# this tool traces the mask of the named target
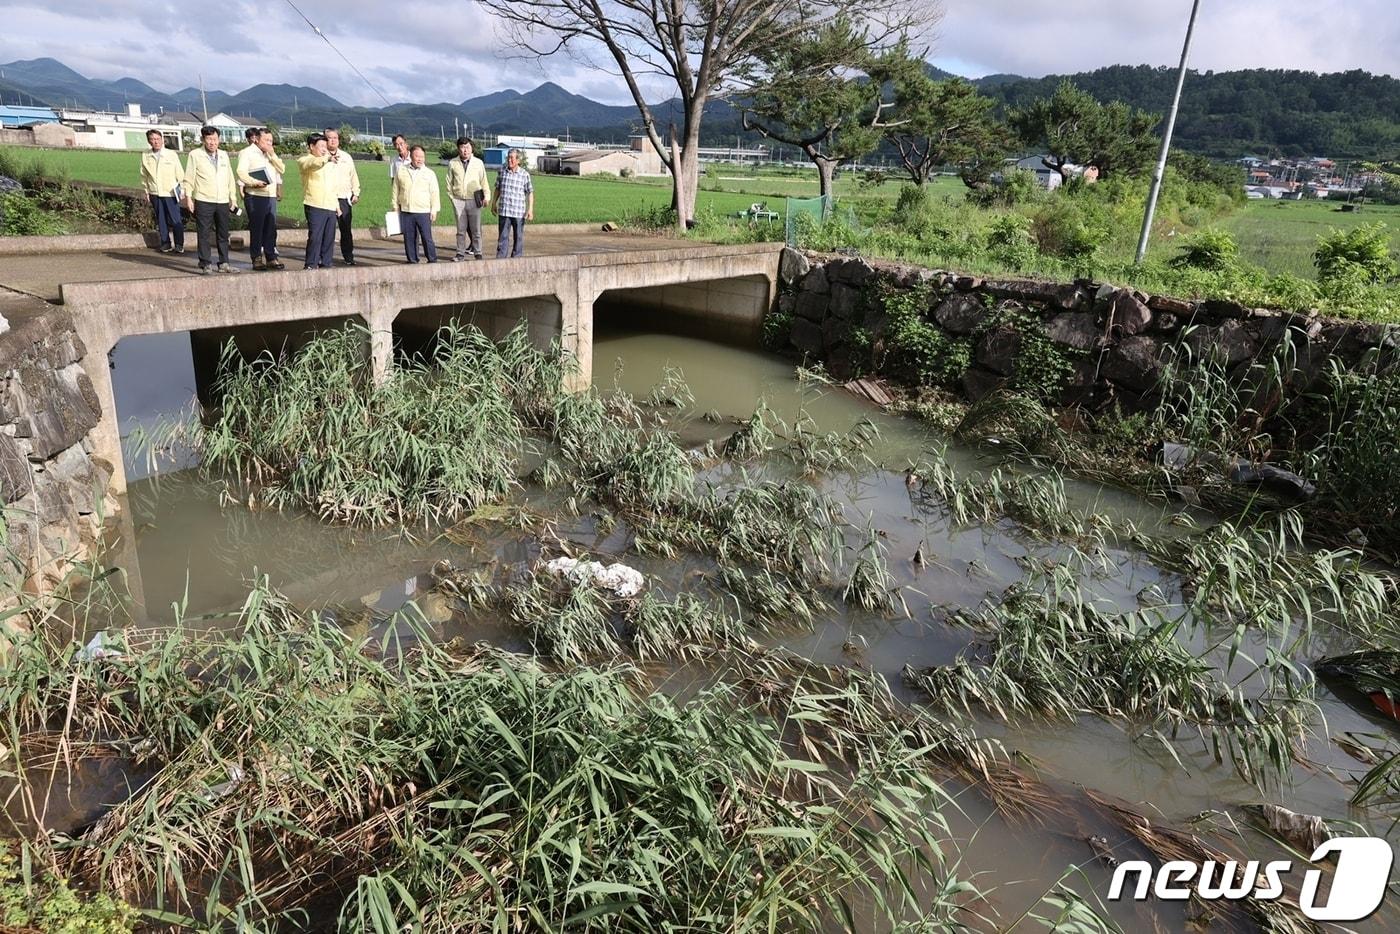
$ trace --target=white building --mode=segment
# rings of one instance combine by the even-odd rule
[[[544,151],[555,150],[559,148],[560,142],[557,137],[544,137],[505,135],[497,135],[495,147],[512,148],[518,148],[524,150],[533,150]]]
[[[60,112],[60,121],[74,130],[74,145],[81,148],[139,151],[147,147],[146,133],[152,128],[160,130],[168,147],[182,152],[186,140],[197,140],[201,128],[206,124],[218,128],[223,144],[232,145],[242,144],[246,129],[260,124],[251,117],[235,117],[221,112],[213,115],[206,121],[200,115],[190,112],[166,112],[155,114],[143,114],[139,104],[128,104],[125,113],[67,110]]]

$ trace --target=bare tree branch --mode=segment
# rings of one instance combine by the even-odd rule
[[[537,59],[565,52],[592,61],[603,60],[624,81],[641,117],[644,133],[675,180],[675,206],[683,218],[693,218],[701,126],[707,101],[744,92],[762,72],[761,54],[774,45],[810,34],[838,20],[855,22],[874,45],[931,28],[941,13],[941,0],[894,0],[868,8],[854,8],[844,0],[507,0],[503,3],[482,3],[483,8],[507,24],[510,44],[518,51]],[[662,138],[654,109],[646,100],[640,79],[653,74],[675,83],[682,131],[675,154]]]

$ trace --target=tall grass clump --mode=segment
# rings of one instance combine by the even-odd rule
[[[1304,514],[1292,509],[1248,524],[1224,521],[1184,535],[1164,536],[1130,535],[1131,539],[1156,565],[1183,577],[1186,609],[1201,626],[1243,631],[1245,627],[1272,634],[1287,634],[1296,623],[1308,632],[1319,622],[1374,637],[1400,638],[1400,583],[1392,573],[1373,566],[1356,547],[1320,548],[1308,543]]]
[[[743,470],[733,486],[709,485],[676,502],[671,511],[638,525],[635,543],[639,550],[675,555],[680,547],[711,556],[728,565],[783,573],[800,582],[815,583],[825,580],[840,563],[845,550],[842,510],[832,498],[806,483],[755,479]]]
[[[524,424],[511,395],[530,380],[512,361],[530,357],[520,351],[526,337],[518,330],[501,349],[474,329],[445,329],[429,362],[400,364],[381,387],[372,384],[364,356],[369,337],[363,328],[348,328],[314,339],[292,357],[279,360],[266,356],[245,363],[230,346],[224,354],[217,386],[219,416],[204,433],[201,446],[208,470],[229,474],[250,500],[276,508],[303,507],[334,521],[372,525],[454,519],[505,495],[517,485],[514,463],[524,444]]]
[[[624,598],[567,575],[554,576],[539,570],[525,581],[499,588],[481,587],[471,573],[442,564],[436,571],[438,589],[457,598],[467,610],[499,609],[520,630],[535,651],[568,665],[614,660],[628,656],[644,661],[689,659],[715,649],[756,650],[754,634],[762,628],[746,624],[732,614],[693,593],[681,593],[670,599],[650,591]]]
[[[1400,551],[1400,369],[1377,367],[1372,360],[1356,370],[1345,370],[1334,362],[1325,380],[1325,387],[1312,401],[1318,420],[1293,460],[1317,481],[1322,505],[1335,513],[1338,526],[1367,528],[1379,543]]]
[[[986,644],[975,646],[951,664],[906,673],[907,679],[945,709],[968,711],[977,706],[1006,721],[1034,715],[1069,721],[1086,714],[1123,719],[1170,750],[1170,741],[1181,729],[1195,731],[1218,762],[1229,759],[1242,779],[1263,787],[1288,773],[1314,707],[1311,677],[1282,658],[1272,657],[1260,666],[1265,686],[1262,695],[1250,698],[1209,661],[1192,653],[1176,640],[1181,622],[1152,612],[1108,613],[1084,599],[1076,572],[1060,567],[1010,588],[1001,601],[959,616],[959,620],[991,634]]]
[[[569,482],[576,497],[600,499],[628,514],[652,514],[665,509],[692,490],[695,468],[673,432],[648,425],[642,412],[630,398],[621,394],[605,399],[591,392],[558,395],[545,428],[559,453],[537,471],[537,478],[549,485]]]
[[[129,633],[99,659],[29,638],[0,669],[0,695],[6,702],[4,741],[25,763],[37,749],[61,749],[71,758],[115,754],[140,762],[149,780],[110,792],[113,804],[96,823],[62,837],[30,836],[30,853],[74,880],[195,925],[262,929],[309,924],[375,931],[599,930],[824,930],[834,924],[889,929],[898,922],[949,924],[973,893],[941,864],[949,801],[924,768],[927,751],[917,737],[875,712],[829,711],[826,686],[784,681],[784,701],[757,704],[732,687],[705,688],[684,701],[647,693],[638,673],[624,666],[548,673],[527,659],[418,640],[403,619],[359,642],[324,618],[297,613],[262,585],[251,593],[231,633],[197,633],[178,623],[167,632]],[[42,777],[22,768],[15,800],[36,814],[45,806]],[[791,742],[788,714],[802,714]]]

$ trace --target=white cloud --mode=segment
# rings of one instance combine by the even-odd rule
[[[271,0],[219,0],[212,16],[194,16],[204,5],[172,0],[0,0],[0,61],[50,56],[93,78],[136,77],[165,92],[197,84],[201,73],[206,87],[235,92],[260,82],[311,85],[349,104],[375,106],[382,102],[287,4]],[[391,101],[448,102],[507,88],[525,91],[546,79],[609,104],[630,101],[624,85],[604,69],[562,54],[540,62],[511,57],[496,20],[474,0],[298,0],[298,6]],[[1176,64],[1190,0],[1119,3],[1090,0],[946,0],[946,16],[937,30],[934,61],[963,75],[1009,72],[1031,75],[1080,71],[1117,63]],[[1204,0],[1190,64],[1199,70],[1264,67],[1333,71],[1357,68],[1393,74],[1400,72],[1400,22],[1393,0],[1320,0],[1290,7],[1271,0]],[[661,82],[649,81],[647,97],[660,99],[675,92]]]
[[[1002,71],[1032,76],[1083,71],[1113,64],[1175,65],[1179,60],[1191,0],[1156,0],[1139,3],[1106,3],[1101,0],[1059,0],[1053,3],[1017,0],[946,0],[946,14],[934,52],[935,63],[974,76]],[[1385,74],[1400,74],[1400,23],[1394,0],[1319,0],[1306,4],[1281,4],[1267,0],[1202,0],[1189,63],[1194,69],[1287,68],[1321,71],[1343,71],[1359,68]]]

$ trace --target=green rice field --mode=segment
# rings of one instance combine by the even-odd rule
[[[1238,243],[1241,257],[1275,274],[1288,272],[1308,278],[1314,278],[1313,255],[1319,238],[1333,229],[1349,230],[1362,224],[1382,222],[1389,228],[1393,251],[1400,252],[1400,206],[1367,204],[1358,211],[1342,212],[1339,203],[1326,200],[1299,201],[1251,200],[1219,221],[1219,226],[1233,235]]]
[[[537,173],[532,177],[536,191],[536,223],[614,222],[629,214],[667,206],[670,201],[669,178],[662,177],[626,180],[613,177],[578,177],[548,176]],[[815,172],[799,175],[753,174],[741,166],[717,166],[715,171],[702,177],[696,210],[730,215],[747,209],[754,201],[767,201],[772,209],[782,212],[785,197],[814,197],[819,192]],[[58,150],[0,147],[23,162],[41,161],[45,168],[74,180],[121,187],[139,187],[139,152],[116,152],[85,150]],[[357,161],[362,187],[362,198],[357,210],[366,223],[389,210],[389,184],[387,162]],[[899,187],[896,181],[874,188],[860,186],[858,178],[843,176],[836,185],[839,198],[867,197],[869,192],[877,192],[876,197],[894,199]],[[288,171],[280,213],[293,216],[300,214],[301,182],[296,168],[288,158]],[[452,211],[444,195],[444,211],[449,217]],[[437,167],[441,180],[446,169]]]

